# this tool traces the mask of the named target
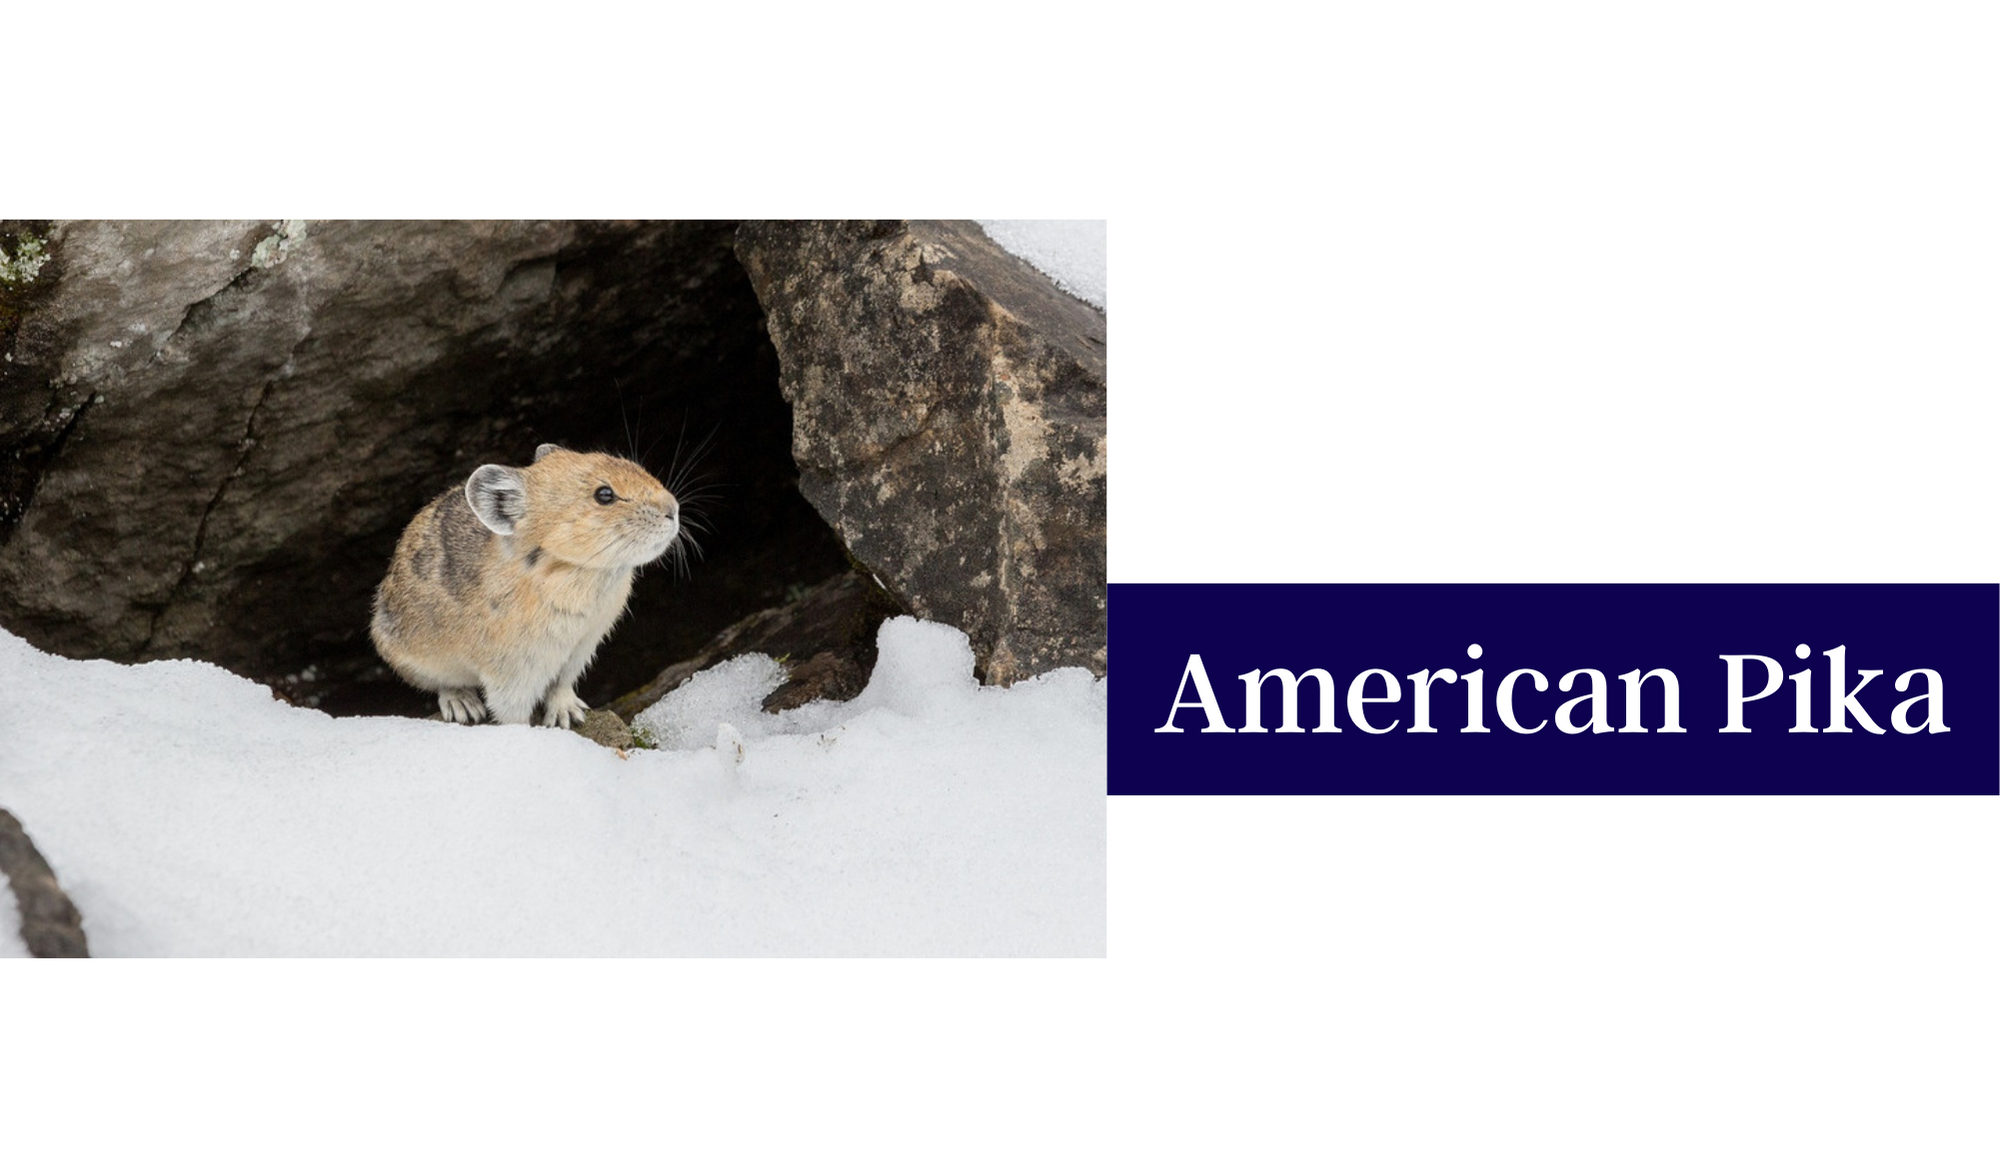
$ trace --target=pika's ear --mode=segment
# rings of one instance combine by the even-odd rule
[[[526,511],[526,497],[525,482],[520,470],[495,464],[487,464],[476,469],[466,484],[465,497],[475,516],[490,530],[499,535],[512,535]]]
[[[535,453],[535,461],[539,461],[543,459],[553,452],[560,450],[562,447],[552,443],[545,443],[537,447]]]

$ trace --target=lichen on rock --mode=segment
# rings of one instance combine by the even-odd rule
[[[0,283],[18,286],[34,282],[48,259],[46,244],[42,239],[30,233],[22,232],[15,236],[14,250],[10,253],[4,241],[0,239]]]
[[[252,251],[249,264],[254,269],[267,269],[284,261],[294,240],[305,237],[307,222],[303,220],[288,220],[273,223],[274,232],[258,242]]]

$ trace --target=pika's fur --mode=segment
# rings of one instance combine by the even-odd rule
[[[540,703],[542,724],[570,728],[588,712],[573,688],[604,636],[623,613],[636,569],[665,555],[680,534],[680,504],[650,473],[631,461],[601,453],[580,453],[542,444],[529,467],[482,465],[464,484],[427,504],[406,528],[375,597],[371,635],[380,655],[411,685],[438,693],[444,719],[470,724],[491,715],[500,723],[527,723]]]

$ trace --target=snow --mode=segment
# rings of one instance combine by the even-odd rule
[[[1025,260],[1053,280],[1061,288],[1102,311],[1106,308],[1107,272],[1107,222],[1100,220],[983,220],[977,222],[994,242],[1011,254]]]
[[[619,754],[560,730],[391,718],[336,718],[276,701],[266,689],[203,662],[173,661],[131,666],[56,658],[0,631],[0,804],[20,818],[82,912],[93,955],[1102,955],[1105,950],[1105,683],[1077,668],[1003,688],[977,686],[963,633],[900,617],[884,623],[875,675],[860,698],[766,716],[756,704],[781,671],[765,657],[743,658],[708,671],[640,716],[662,749]]]

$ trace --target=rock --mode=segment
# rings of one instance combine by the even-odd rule
[[[799,496],[787,446],[792,428],[759,307],[733,252],[734,226],[726,222],[576,223],[571,222],[0,222],[0,343],[0,625],[55,653],[131,661],[193,655],[263,680],[297,701],[342,713],[430,710],[430,701],[392,681],[365,638],[370,598],[400,531],[421,504],[487,461],[524,462],[539,441],[617,450],[695,445],[715,431],[701,474],[724,485],[708,505],[707,557],[688,579],[655,570],[584,684],[587,702],[628,688],[750,610],[778,602],[787,584],[818,581],[846,564],[839,543]],[[35,242],[36,273],[21,275],[26,240]]]
[[[794,419],[792,446],[804,495],[841,537],[853,559],[873,573],[910,613],[956,626],[969,634],[985,681],[1004,684],[1064,664],[1106,671],[1105,572],[1106,466],[1105,319],[1100,312],[1060,290],[1030,266],[998,249],[972,222],[747,222],[738,228],[736,248],[765,312]]]
[[[591,709],[580,726],[574,732],[600,745],[618,750],[629,749],[635,745],[632,733],[624,719],[610,709]]]
[[[760,652],[782,661],[790,679],[764,700],[764,710],[776,712],[822,698],[844,701],[857,696],[866,685],[876,660],[875,636],[882,620],[900,611],[893,600],[864,575],[851,570],[800,592],[785,604],[757,612],[726,629],[694,656],[666,667],[646,685],[613,701],[611,708],[627,721],[702,670],[745,653]]]
[[[32,956],[44,958],[76,958],[88,956],[87,942],[78,911],[60,886],[54,874],[17,819],[4,809],[0,809],[0,876],[4,876],[20,913],[21,935]]]

